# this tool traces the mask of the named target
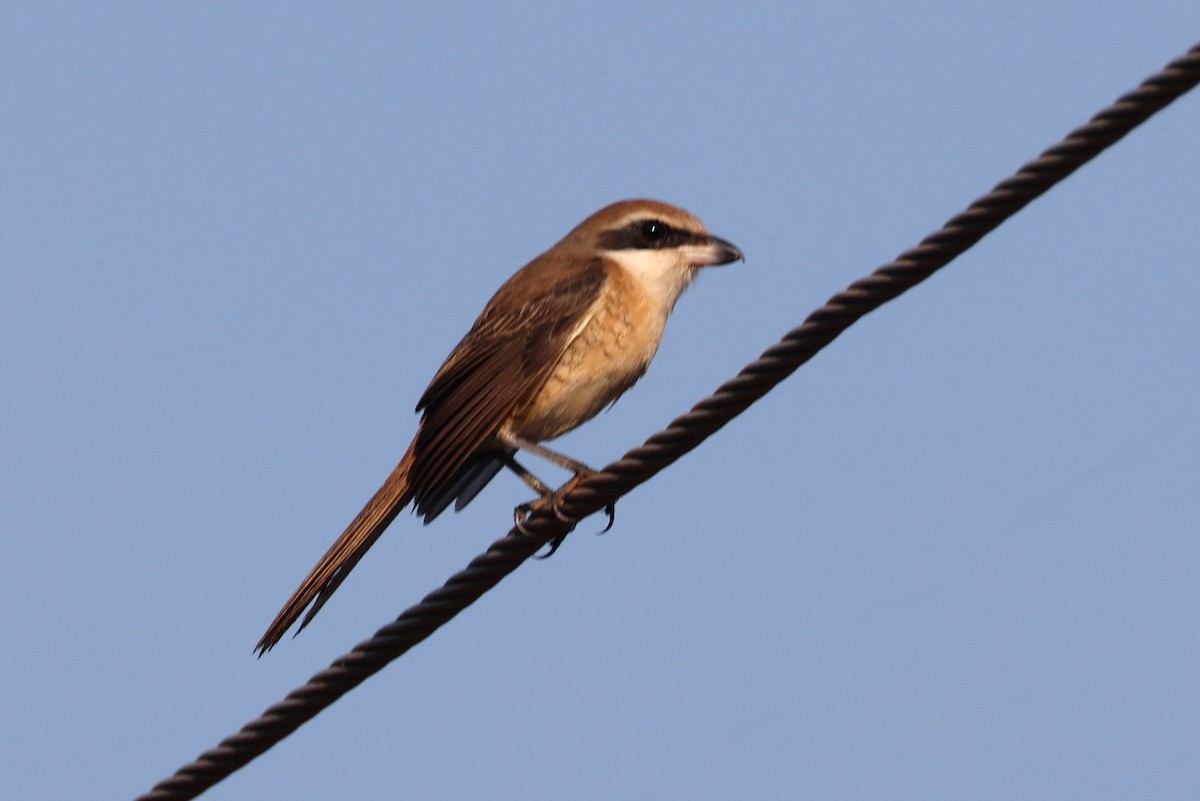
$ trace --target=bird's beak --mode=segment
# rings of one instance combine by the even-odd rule
[[[744,255],[742,251],[732,244],[720,238],[709,235],[702,240],[682,246],[690,265],[697,267],[722,265],[737,261],[744,261]]]

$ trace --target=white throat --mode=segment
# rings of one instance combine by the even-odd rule
[[[692,282],[697,269],[685,263],[680,251],[676,249],[634,249],[628,250],[608,251],[605,255],[617,263],[641,284],[665,314],[669,314],[683,291]]]

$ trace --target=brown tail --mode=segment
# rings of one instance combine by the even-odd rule
[[[255,648],[260,656],[274,647],[310,604],[312,605],[298,628],[297,633],[309,623],[357,563],[404,507],[409,504],[413,496],[409,475],[414,451],[411,447],[384,483],[290,597],[269,627]]]

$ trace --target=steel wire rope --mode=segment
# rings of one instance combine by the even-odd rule
[[[659,433],[592,476],[567,482],[559,509],[576,521],[601,509],[681,457],[781,382],[861,317],[928,278],[1036,198],[1200,82],[1200,47],[1199,43],[1010,176],[916,246],[834,296],[759,357]],[[546,544],[574,527],[543,507],[524,524],[525,534],[513,529],[436,590],[249,723],[144,794],[136,801],[175,801],[194,798],[257,757],[349,691],[427,637],[478,598]]]

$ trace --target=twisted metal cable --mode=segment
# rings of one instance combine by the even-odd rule
[[[558,509],[576,520],[600,510],[681,457],[781,382],[861,317],[928,278],[1036,198],[1200,82],[1200,48],[1200,43],[1002,182],[916,246],[833,297],[737,375],[668,426],[596,474],[567,482]],[[255,719],[142,796],[137,801],[173,801],[194,798],[255,758],[370,676],[432,634],[554,538],[574,527],[543,507],[524,524],[524,533],[513,529],[435,591]]]

